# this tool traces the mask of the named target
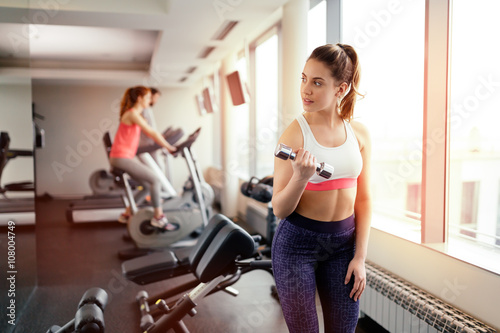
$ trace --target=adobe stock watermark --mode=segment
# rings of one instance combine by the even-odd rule
[[[268,301],[253,301],[253,305],[255,306],[255,309],[246,313],[244,317],[239,318],[236,332],[241,333],[249,333],[258,332],[265,322],[269,321],[271,316],[274,312],[276,308],[276,302],[272,300]]]
[[[442,290],[440,294],[440,297],[444,300],[448,302],[452,302],[456,300],[462,293],[464,291],[467,289],[467,285],[463,285],[458,281],[458,277],[456,277],[452,280],[454,281],[444,280],[444,284],[445,286]]]
[[[387,3],[386,9],[372,10],[370,13],[371,20],[367,21],[362,28],[358,27],[354,27],[355,36],[354,37],[354,45],[357,49],[361,49],[367,47],[371,42],[375,38],[380,35],[381,32],[391,24],[394,15],[400,14],[404,9],[400,0],[392,0]]]
[[[165,82],[165,78],[167,77],[169,73],[161,69],[159,65],[155,65],[150,72],[149,76],[144,78],[143,81],[143,85],[147,87],[158,86]]]
[[[215,11],[221,22],[225,20],[224,16],[227,12],[231,12],[235,10],[243,1],[244,0],[214,0],[212,4]]]
[[[80,140],[75,147],[66,144],[65,151],[64,161],[53,161],[51,164],[52,169],[56,176],[59,182],[63,182],[63,177],[66,173],[70,173],[82,163],[84,157],[90,156],[95,146],[102,146],[102,138],[104,133],[116,129],[116,122],[111,121],[109,118],[103,118],[99,123],[98,127],[90,130],[83,129],[81,132],[85,139]]]
[[[112,276],[108,282],[107,286],[108,296],[108,302],[109,304],[112,300],[114,295],[116,295],[120,294],[129,286],[131,282],[125,278],[122,274],[114,269],[113,270],[112,268],[111,273]]]
[[[236,151],[238,152],[236,158],[230,161],[223,175],[223,182],[229,177],[232,177],[240,174],[242,169],[247,169],[248,165],[244,165],[256,160],[259,152],[267,150],[272,146],[271,155],[274,150],[274,146],[277,144],[278,118],[274,117],[270,119],[268,126],[258,129],[255,137],[250,140],[245,138],[238,142]],[[272,170],[270,170],[271,174]]]
[[[29,17],[23,16],[20,21],[25,24],[22,28],[21,34],[12,32],[8,33],[7,37],[11,44],[15,53],[19,52],[21,45],[28,45],[31,38],[38,36],[39,32],[39,26],[48,24],[59,12],[61,4],[62,5],[68,4],[72,0],[38,0],[36,3],[41,9],[30,10]]]
[[[399,156],[400,162],[395,172],[385,172],[384,177],[386,182],[394,192],[399,184],[403,183],[415,172],[420,170],[422,161],[422,154],[424,146],[427,156],[432,155],[435,151],[438,144],[442,144],[445,140],[445,134],[444,129],[435,129],[429,135],[426,141],[422,142],[415,140],[412,144],[415,148],[413,149],[404,156]],[[467,119],[475,112],[477,112],[481,105],[499,91],[500,81],[496,81],[492,74],[485,76],[478,76],[479,83],[472,90],[470,94],[464,97],[460,103],[454,103],[450,109],[450,131],[457,130],[463,123]]]

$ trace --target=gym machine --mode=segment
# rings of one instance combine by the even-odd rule
[[[266,228],[265,243],[257,248],[260,255],[271,259],[271,253],[272,243],[277,226],[277,218],[274,214],[271,201],[273,193],[273,176],[268,176],[261,179],[252,176],[249,181],[242,184],[240,189],[242,194],[259,202],[266,203],[267,205]],[[272,297],[279,301],[277,290],[275,284],[270,287]]]
[[[154,169],[155,172],[162,175],[162,183],[166,196],[172,196],[176,194],[168,181],[171,181],[170,170],[168,167],[167,154],[160,150],[163,148],[156,143],[152,145],[138,146],[137,155],[143,163]],[[104,168],[93,172],[89,179],[89,185],[94,197],[106,197],[111,196],[120,197],[124,190],[118,186],[114,180],[114,175]],[[173,145],[183,137],[184,132],[181,128],[174,129],[170,126],[161,134],[167,142]],[[161,170],[156,161],[152,158],[150,154],[158,151],[162,153],[160,155],[163,157],[167,166],[165,170]],[[110,147],[105,144],[108,157]],[[164,179],[168,180],[165,185]]]
[[[71,203],[66,210],[66,217],[68,222],[75,223],[104,222],[110,221],[115,222],[123,211],[124,205],[128,205],[127,200],[124,195],[122,180],[106,170],[97,170],[91,176],[89,180],[89,184],[93,192],[93,195]],[[162,147],[155,145],[142,147],[137,152],[144,156],[144,160],[151,169],[156,172],[161,180],[168,198],[176,195],[176,193],[163,173],[159,171],[159,167],[153,159],[148,153],[156,150]],[[169,128],[161,134],[172,145],[176,143],[184,134],[181,129],[175,129]],[[106,132],[103,136],[103,142],[108,159],[112,143],[109,132]],[[128,184],[134,192],[140,185],[130,178]],[[144,202],[136,202],[136,205],[140,205]]]
[[[263,255],[270,256],[270,250],[272,242],[277,225],[277,219],[273,212],[272,204],[271,203],[273,192],[273,176],[268,176],[261,179],[252,176],[249,181],[242,184],[240,190],[243,195],[259,202],[267,204],[266,229],[266,233],[265,237],[266,247],[262,251]]]
[[[198,128],[184,141],[176,146],[177,150],[174,156],[182,155],[186,162],[191,175],[184,185],[183,194],[164,201],[162,207],[164,212],[170,222],[179,224],[180,228],[174,231],[166,231],[152,226],[150,222],[154,215],[153,209],[149,207],[138,209],[133,196],[131,188],[125,180],[128,176],[123,170],[113,169],[113,173],[124,187],[127,200],[133,214],[127,224],[128,234],[135,244],[137,249],[120,251],[119,256],[123,259],[128,259],[163,249],[168,246],[187,246],[186,242],[178,242],[185,239],[189,244],[191,234],[197,236],[202,229],[207,225],[212,214],[212,205],[214,197],[213,190],[210,185],[205,182],[199,166],[191,152],[191,147],[198,137],[202,128]]]
[[[140,327],[142,332],[156,333],[165,332],[172,328],[176,332],[189,332],[182,319],[188,314],[193,317],[196,313],[195,307],[206,296],[218,291],[225,291],[233,295],[237,295],[229,287],[240,279],[242,274],[255,269],[271,270],[271,262],[253,258],[256,246],[255,238],[251,236],[244,230],[222,215],[218,214],[210,222],[210,227],[205,229],[196,245],[191,251],[189,257],[190,269],[196,278],[190,285],[186,284],[173,289],[159,297],[149,297],[146,291],[140,291],[136,298],[141,314],[141,320]],[[176,301],[167,303],[165,299],[185,290],[193,289]]]
[[[21,225],[26,224],[34,224],[35,220],[34,205],[34,183],[30,181],[5,184],[1,182],[3,172],[9,161],[18,157],[33,157],[33,150],[10,149],[10,137],[8,132],[0,132],[0,193],[3,197],[0,201],[0,216],[7,216],[7,219],[2,219],[2,223],[8,220],[15,220],[17,224]],[[35,133],[34,142],[34,148],[39,148],[43,147],[43,131],[34,126]],[[9,197],[8,192],[29,192],[28,197]]]

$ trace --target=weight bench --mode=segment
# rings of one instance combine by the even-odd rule
[[[195,315],[195,307],[204,297],[216,291],[224,289],[238,281],[242,273],[255,269],[271,269],[270,261],[250,259],[255,253],[256,244],[254,238],[244,230],[224,216],[219,214],[213,217],[196,245],[189,254],[189,270],[196,276],[197,286],[178,300],[175,304],[167,304],[164,299],[151,299],[145,291],[139,292],[136,298],[141,312],[141,322],[140,327],[142,332],[155,333],[166,332],[170,329],[184,333],[189,332],[182,320],[186,314]],[[161,269],[161,265],[157,264],[157,274]],[[166,263],[166,267],[171,263]]]

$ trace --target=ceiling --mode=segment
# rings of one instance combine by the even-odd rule
[[[0,76],[27,77],[40,84],[60,83],[119,84],[141,84],[159,86],[188,86],[213,73],[218,62],[238,47],[243,47],[243,41],[251,34],[276,20],[282,5],[289,0],[95,0],[55,0],[51,1],[17,0],[0,0]],[[232,23],[233,27],[222,40],[218,40],[214,37]]]

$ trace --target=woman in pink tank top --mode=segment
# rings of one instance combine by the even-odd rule
[[[128,173],[131,177],[140,182],[147,189],[143,192],[144,198],[149,192],[154,212],[154,216],[150,223],[154,226],[169,231],[177,230],[180,226],[168,222],[162,210],[160,193],[161,191],[161,182],[151,169],[135,159],[140,137],[141,131],[150,137],[157,143],[171,153],[175,152],[176,148],[168,143],[160,133],[150,127],[142,115],[143,110],[150,105],[151,97],[151,93],[150,89],[143,86],[138,86],[127,89],[122,99],[120,109],[120,123],[114,139],[110,154],[110,164],[114,167],[121,169]],[[130,208],[128,206],[126,210],[120,217],[118,221],[126,223],[131,214]]]

